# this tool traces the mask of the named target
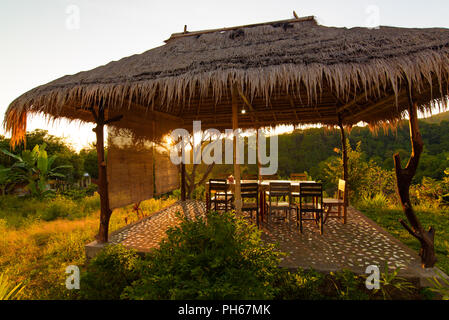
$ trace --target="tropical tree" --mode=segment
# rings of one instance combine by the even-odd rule
[[[53,168],[51,168],[57,156],[55,155],[48,157],[47,151],[45,150],[46,144],[45,143],[41,145],[37,145],[31,150],[23,150],[20,155],[16,155],[6,150],[2,149],[3,153],[17,160],[11,167],[10,169],[14,174],[15,182],[23,181],[28,182],[27,187],[33,196],[43,196],[52,191],[47,190],[47,186],[50,179],[65,179],[65,175],[57,171],[62,169],[72,167],[68,165],[64,165]]]

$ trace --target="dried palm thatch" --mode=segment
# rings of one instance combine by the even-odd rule
[[[189,33],[173,34],[166,44],[138,55],[134,55],[85,72],[63,77],[27,92],[13,101],[6,112],[4,125],[13,135],[13,143],[20,141],[25,134],[27,114],[44,112],[54,118],[63,117],[85,121],[93,121],[89,108],[103,104],[112,112],[129,113],[144,119],[164,119],[164,126],[168,129],[174,122],[188,128],[195,119],[202,120],[202,127],[231,128],[231,90],[238,90],[240,104],[249,111],[239,116],[239,127],[272,126],[280,124],[299,124],[320,123],[326,125],[338,124],[338,114],[348,126],[363,121],[376,126],[402,119],[408,104],[407,86],[413,85],[420,108],[430,108],[436,105],[445,107],[448,93],[449,61],[449,29],[414,29],[383,27],[378,29],[325,27],[317,24],[313,17],[303,18],[239,27]]]

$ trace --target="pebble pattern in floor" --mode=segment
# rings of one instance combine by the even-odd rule
[[[159,246],[159,242],[166,236],[166,232],[169,228],[177,225],[181,221],[179,216],[176,215],[178,213],[191,219],[196,217],[203,216],[206,210],[204,203],[197,201],[191,201],[189,200],[183,203],[179,201],[168,207],[149,217],[147,217],[116,232],[111,235],[109,242],[117,244],[121,242],[124,246],[129,247],[141,252],[147,252],[153,248],[157,248]]]
[[[318,226],[312,221],[304,222],[304,232],[300,234],[296,225],[296,220],[288,222],[271,219],[262,225],[263,239],[279,244],[280,249],[289,255],[282,260],[282,266],[291,268],[304,267],[302,268],[312,267],[317,269],[334,270],[345,268],[363,273],[368,265],[376,265],[383,269],[387,265],[391,268],[400,268],[406,271],[411,266],[415,267],[419,266],[419,257],[412,251],[400,243],[355,209],[348,208],[348,220],[346,224],[337,219],[328,219],[324,227],[324,234],[320,235]]]
[[[272,219],[261,224],[262,238],[266,241],[279,244],[279,249],[289,254],[282,260],[282,266],[294,269],[299,267],[330,271],[344,268],[363,273],[368,265],[377,265],[382,269],[386,264],[391,268],[400,267],[404,272],[413,274],[412,270],[419,266],[419,257],[414,253],[353,208],[349,208],[347,225],[336,219],[330,219],[326,222],[323,235],[320,235],[318,227],[312,222],[304,222],[304,232],[301,234],[296,226],[296,220],[286,221]],[[147,252],[153,248],[157,248],[159,243],[166,235],[167,229],[178,224],[180,220],[177,213],[190,218],[205,216],[205,206],[203,202],[189,200],[185,202],[179,202],[161,211],[134,224],[128,226],[111,235],[110,242],[115,243],[120,243],[141,252]]]

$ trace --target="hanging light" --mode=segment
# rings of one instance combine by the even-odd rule
[[[243,107],[241,111],[242,114],[245,114],[246,112],[245,108]]]

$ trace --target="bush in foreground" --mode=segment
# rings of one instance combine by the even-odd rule
[[[87,270],[81,279],[81,297],[85,299],[104,300],[119,299],[124,288],[129,285],[138,278],[137,262],[139,258],[135,252],[127,249],[121,245],[111,245],[104,248],[90,263]]]
[[[160,247],[141,259],[135,253],[120,246],[108,247],[91,262],[81,283],[82,297],[90,299],[130,299],[134,300],[151,299],[195,299],[290,299],[313,300],[333,299],[348,300],[383,299],[420,299],[425,298],[415,286],[398,277],[396,273],[383,273],[380,281],[382,285],[381,290],[368,290],[365,285],[365,276],[355,274],[347,270],[326,274],[311,270],[299,270],[295,274],[279,267],[282,254],[276,247],[261,240],[261,232],[254,226],[230,213],[222,214],[210,213],[206,219],[190,220],[184,218],[181,224],[167,232],[167,238],[161,242]]]
[[[148,255],[141,263],[141,269],[142,277],[126,289],[121,296],[126,299],[269,299],[275,297],[276,291],[273,285],[280,271],[278,267],[281,253],[274,249],[273,245],[264,243],[260,237],[260,231],[255,227],[229,213],[222,214],[210,213],[206,219],[199,219],[194,221],[183,218],[183,222],[179,226],[168,231],[168,237],[161,243],[160,247]]]

